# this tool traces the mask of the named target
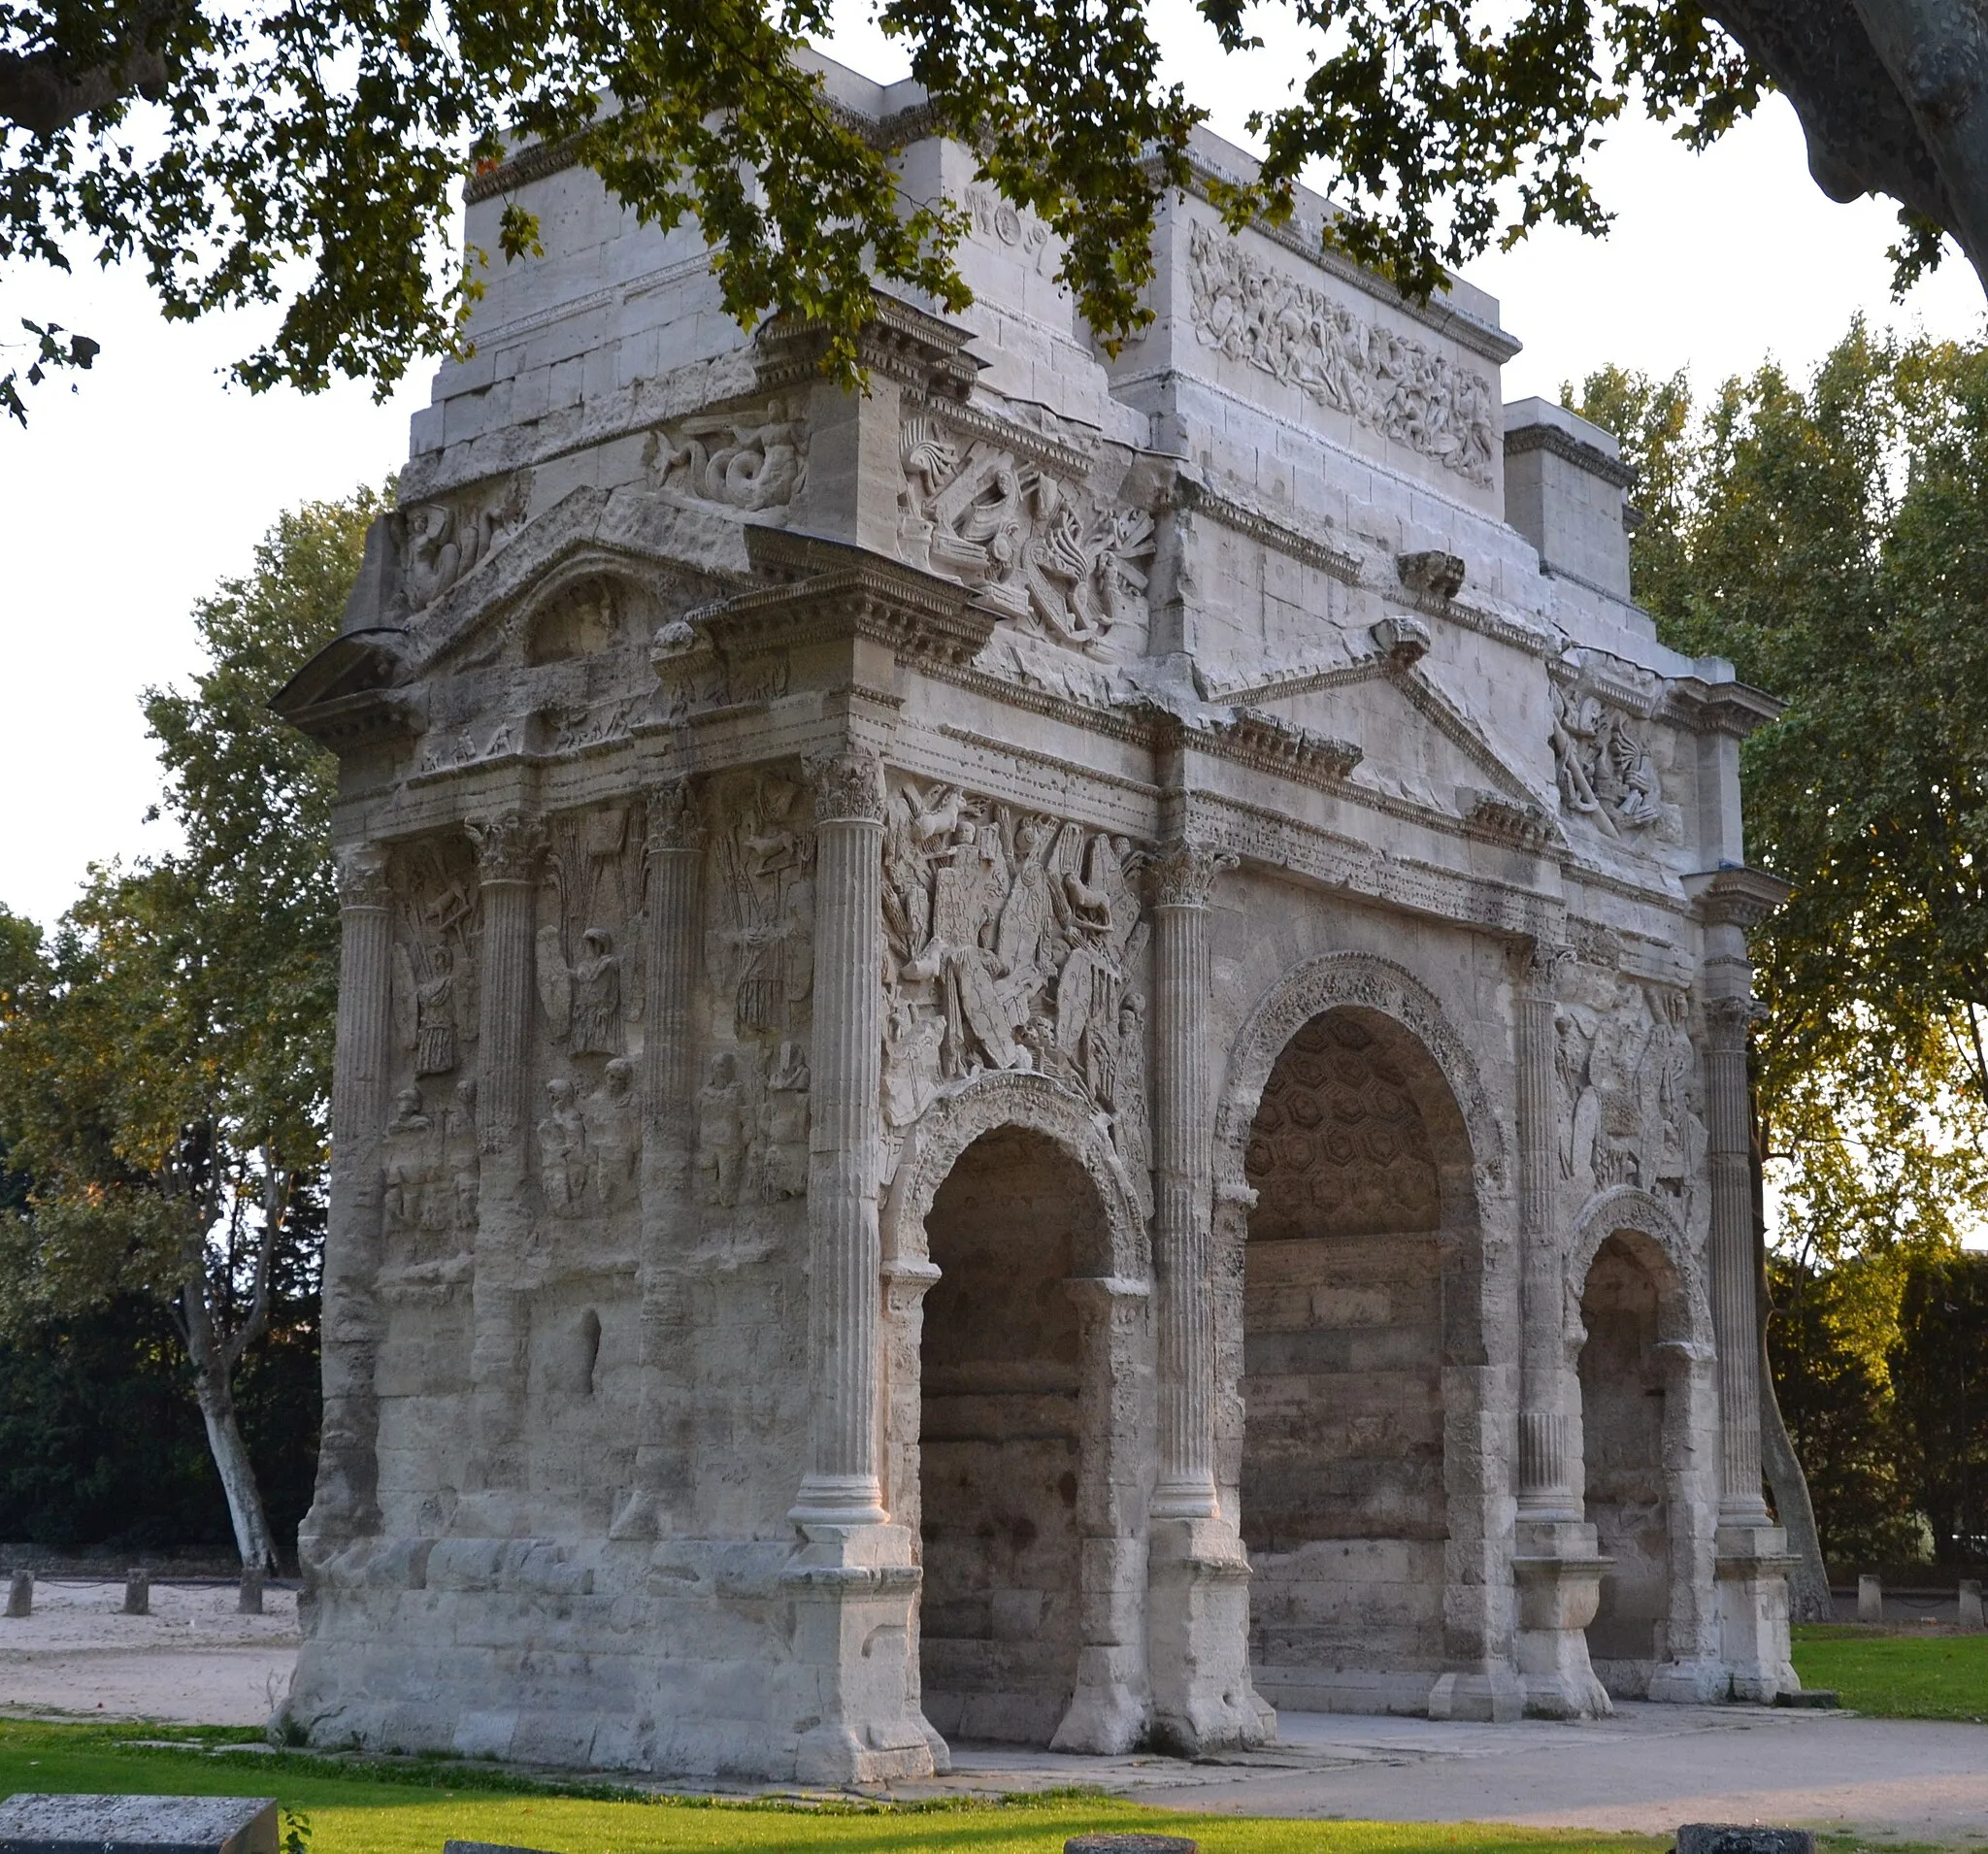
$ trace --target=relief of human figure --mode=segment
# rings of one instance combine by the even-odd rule
[[[767,1197],[777,1200],[805,1196],[808,1187],[809,1156],[810,1071],[803,1046],[798,1041],[782,1041],[775,1066],[767,1080],[765,1098],[760,1109],[761,1173]]]
[[[447,1112],[445,1139],[445,1168],[450,1183],[452,1227],[459,1232],[472,1232],[477,1226],[480,1163],[476,1115],[476,1080],[468,1076],[457,1084],[454,1103]]]
[[[583,1113],[586,1146],[587,1178],[596,1209],[609,1210],[630,1202],[635,1193],[641,1140],[632,1064],[624,1057],[615,1057],[606,1064],[601,1084],[589,1095]]]
[[[599,926],[588,928],[582,937],[583,952],[572,969],[571,1047],[573,1054],[619,1055],[620,1045],[621,990],[619,958],[613,953],[612,935]]]
[[[412,1086],[399,1090],[395,1097],[395,1113],[385,1132],[383,1163],[384,1209],[388,1229],[412,1230],[419,1226],[432,1161],[431,1148],[432,1120],[425,1112],[421,1089]]]
[[[733,1051],[721,1050],[712,1055],[707,1080],[697,1096],[698,1168],[703,1196],[707,1202],[730,1208],[738,1203],[747,1144],[746,1094],[740,1078],[738,1059]]]
[[[415,983],[416,1038],[414,1072],[419,1077],[447,1073],[456,1066],[454,1016],[454,977],[452,957],[446,943],[437,941],[428,949],[426,976]]]
[[[541,1186],[547,1208],[554,1217],[571,1217],[579,1214],[585,1178],[585,1136],[582,1118],[577,1106],[572,1081],[557,1076],[546,1084],[549,1111],[537,1127],[540,1157]]]

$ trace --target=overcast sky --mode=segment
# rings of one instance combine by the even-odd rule
[[[140,821],[156,789],[156,768],[136,702],[145,685],[183,678],[195,663],[189,605],[219,578],[247,571],[254,543],[283,508],[381,480],[404,457],[408,414],[427,399],[426,376],[377,406],[366,387],[348,384],[314,400],[280,391],[257,399],[224,385],[219,370],[255,344],[260,324],[248,316],[168,328],[134,274],[0,277],[0,331],[26,315],[91,332],[105,348],[77,392],[40,390],[29,429],[0,428],[0,538],[4,538],[5,712],[0,743],[0,903],[50,923],[62,911],[91,860],[140,853],[162,839]],[[1504,322],[1526,346],[1505,372],[1505,396],[1547,395],[1607,359],[1664,374],[1687,367],[1703,388],[1772,354],[1798,371],[1811,366],[1861,310],[1873,323],[1973,339],[1981,321],[1981,287],[1956,258],[1902,306],[1890,302],[1884,248],[1893,236],[1892,209],[1878,202],[1833,206],[1808,182],[1793,115],[1777,100],[1707,156],[1690,156],[1649,124],[1621,125],[1592,172],[1617,222],[1603,243],[1550,232],[1470,267],[1471,279],[1502,299]],[[1290,43],[1226,65],[1180,0],[1160,0],[1157,14],[1171,70],[1235,141],[1252,103],[1271,103],[1295,61]],[[903,76],[902,58],[859,22],[829,49],[876,78]]]

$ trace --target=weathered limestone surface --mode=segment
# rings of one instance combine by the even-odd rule
[[[1051,238],[977,185],[962,149],[930,140],[904,151],[907,189],[966,199],[976,305],[956,320],[886,301],[866,344],[867,396],[830,387],[809,329],[732,327],[695,238],[636,226],[582,174],[535,149],[474,188],[468,236],[485,246],[505,187],[541,215],[547,255],[493,277],[469,362],[444,369],[340,638],[279,700],[340,755],[344,929],[321,1485],[305,1532],[307,1640],[287,1710],[312,1739],[784,1781],[878,1781],[942,1767],[953,1735],[1114,1753],[1148,1738],[1197,1750],[1262,1740],[1282,1705],[1487,1718],[1601,1712],[1613,1695],[1766,1698],[1789,1686],[1782,1540],[1759,1494],[1744,1141],[1745,930],[1780,893],[1743,861],[1737,745],[1773,707],[1718,662],[1670,652],[1629,598],[1624,471],[1608,435],[1539,401],[1501,407],[1497,305],[1463,282],[1426,309],[1315,251],[1314,225],[1231,238],[1192,193],[1162,215],[1151,329],[1107,363],[1074,317]],[[829,67],[837,95],[878,119],[917,100]],[[1210,139],[1197,152],[1210,175],[1243,159]]]

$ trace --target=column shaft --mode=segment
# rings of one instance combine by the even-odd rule
[[[1756,1261],[1753,1225],[1747,1077],[1747,1031],[1753,1006],[1747,997],[1714,999],[1707,1009],[1706,1092],[1711,1200],[1710,1251],[1714,1335],[1718,1352],[1722,1437],[1720,1523],[1756,1526],[1769,1523],[1761,1483]]]
[[[524,1397],[526,1313],[516,1273],[531,1231],[525,1197],[531,1012],[534,1001],[533,946],[538,871],[545,834],[538,821],[512,811],[474,831],[479,855],[481,926],[479,1002],[479,1138],[481,1155],[473,1307],[472,1373],[479,1451],[470,1478],[477,1491],[516,1488],[522,1467],[514,1458]]]
[[[342,948],[337,1013],[332,1122],[331,1190],[323,1266],[323,1404],[319,1473],[314,1510],[303,1529],[307,1534],[333,1539],[377,1530],[377,1398],[374,1379],[380,1328],[376,1290],[383,1211],[382,1148],[391,1063],[391,936],[386,860],[382,852],[362,849],[345,857],[340,872]]]
[[[1154,919],[1154,1051],[1155,1259],[1158,1281],[1158,1389],[1161,1463],[1151,1510],[1161,1517],[1212,1517],[1218,1510],[1213,1474],[1214,1325],[1211,1206],[1211,1094],[1209,1051],[1211,985],[1206,902],[1214,877],[1231,860],[1184,840],[1167,847],[1156,866]]]
[[[1553,1227],[1553,1172],[1558,1105],[1555,1072],[1555,978],[1559,950],[1537,943],[1524,957],[1516,998],[1518,1183],[1521,1263],[1522,1358],[1517,1497],[1521,1515],[1530,1520],[1578,1520],[1581,1516],[1571,1486],[1569,1418],[1561,1407],[1563,1324],[1562,1262]]]
[[[792,1516],[799,1524],[865,1524],[884,1521],[878,1469],[880,1245],[878,1221],[877,1168],[881,1137],[880,1080],[882,1006],[881,864],[883,798],[880,765],[868,755],[846,753],[808,766],[815,789],[817,824],[811,1155],[808,1210],[812,1271],[810,1348],[813,1419],[811,1459]]]

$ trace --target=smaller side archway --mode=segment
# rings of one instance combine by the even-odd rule
[[[1673,1212],[1659,1199],[1630,1187],[1616,1187],[1593,1199],[1575,1224],[1569,1268],[1568,1362],[1579,1383],[1582,1501],[1602,1556],[1611,1561],[1587,1636],[1590,1663],[1607,1691],[1615,1699],[1697,1697],[1696,1670],[1713,1655],[1711,1531],[1716,1409],[1709,1308],[1697,1260]]]
[[[1144,1730],[1148,1707],[1143,1650],[1143,1551],[1153,1416],[1146,1235],[1130,1184],[1084,1104],[1046,1077],[1007,1073],[984,1076],[938,1100],[911,1133],[884,1208],[887,1489],[892,1515],[912,1530],[922,1576],[914,1649],[925,1716],[938,1733],[1108,1754],[1129,1750]]]

